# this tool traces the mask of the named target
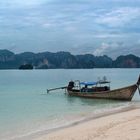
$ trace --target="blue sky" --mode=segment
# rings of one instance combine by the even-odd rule
[[[132,53],[136,55],[140,56],[140,0],[21,0],[5,0],[0,2],[0,49],[8,49],[17,53],[27,51],[38,52],[49,51],[53,52],[62,51],[69,51],[74,54],[79,54],[90,53],[96,55],[103,55],[105,54],[114,58],[119,55],[128,54]]]

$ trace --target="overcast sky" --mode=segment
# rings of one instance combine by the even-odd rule
[[[8,49],[16,53],[28,51],[37,52],[49,51],[53,52],[62,51],[69,51],[74,54],[79,54],[90,53],[96,55],[103,55],[105,54],[114,57],[124,54],[128,54],[132,53],[136,55],[140,56],[140,0],[4,0],[0,2],[0,49]]]

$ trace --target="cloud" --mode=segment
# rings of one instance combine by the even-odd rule
[[[120,34],[116,33],[117,34],[113,33],[98,33],[92,36],[95,38],[101,39],[112,38],[117,38],[124,37],[124,34]]]
[[[102,43],[101,46],[96,49],[93,53],[95,56],[100,56],[104,54],[105,54],[106,50],[109,49],[109,44],[105,43]]]
[[[3,0],[5,1],[0,1],[0,8],[18,8],[16,9],[23,8],[27,7],[25,8],[30,7],[40,5],[50,0],[22,0],[24,1],[18,0],[11,0],[13,1],[9,0]]]
[[[131,23],[132,25],[134,21],[135,22],[137,19],[139,23],[140,13],[140,8],[130,7],[120,7],[122,8],[112,9],[113,10],[105,13],[104,13],[97,18],[96,21],[98,24],[102,24],[110,27],[123,27],[128,24]],[[130,26],[131,28],[131,25]]]
[[[102,45],[97,46],[96,49],[93,49],[93,54],[96,56],[107,55],[113,58],[115,58],[119,55],[127,54],[131,53],[129,52],[131,47],[126,44],[122,41],[111,41],[109,42],[104,42],[100,44]]]
[[[53,24],[49,23],[44,23],[42,26],[45,28],[49,28],[53,26]]]
[[[127,52],[131,50],[130,46],[133,46],[140,36],[140,2],[137,0],[87,0],[22,0],[4,0],[0,2],[0,21],[0,35],[3,48],[11,45],[13,41],[16,45],[16,50],[22,51],[26,50],[31,51],[41,50],[54,51],[60,51],[62,50],[74,52],[75,54],[82,53],[90,53],[94,52],[95,55],[99,55],[108,54],[112,56],[120,53],[120,48],[126,48]],[[118,42],[124,42],[122,44]]]

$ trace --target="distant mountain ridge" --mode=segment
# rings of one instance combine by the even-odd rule
[[[79,55],[72,55],[71,53],[67,52],[58,52],[54,53],[50,52],[34,53],[30,52],[26,52],[18,54],[16,54],[8,50],[0,50],[0,69],[18,69],[21,65],[30,64],[36,69],[53,69],[62,68],[66,69],[83,68],[140,68],[140,57],[136,56],[131,54],[123,56],[119,56],[115,59],[117,60],[113,60],[109,57],[105,55],[101,56],[95,56],[91,54]]]

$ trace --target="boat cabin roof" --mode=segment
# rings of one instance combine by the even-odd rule
[[[89,86],[100,84],[106,84],[111,82],[109,81],[99,81],[97,82],[80,82],[80,85],[84,85]]]
[[[80,85],[85,85],[90,86],[99,84],[96,82],[80,82]]]
[[[97,83],[102,84],[106,84],[111,82],[109,81],[100,81]]]

